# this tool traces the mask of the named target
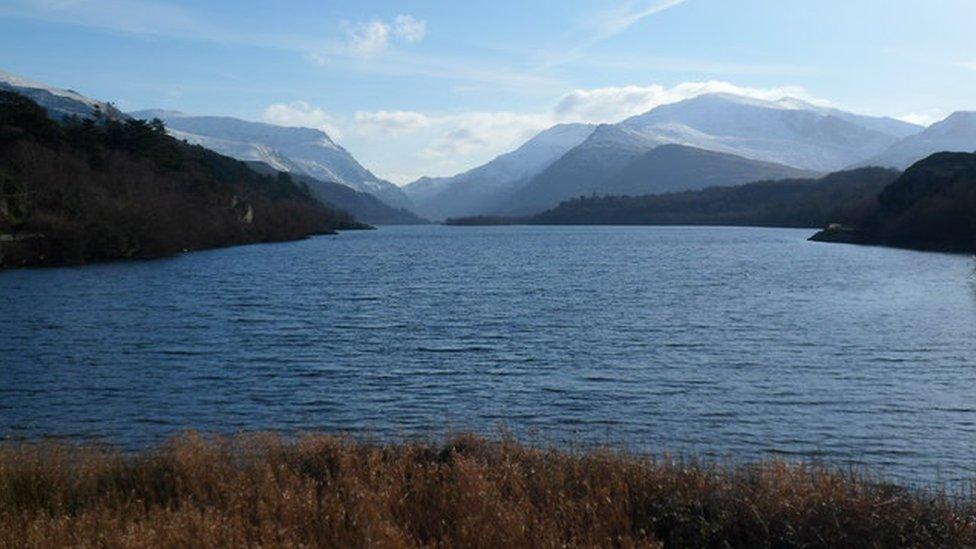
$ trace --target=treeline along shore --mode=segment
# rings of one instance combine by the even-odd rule
[[[260,175],[243,163],[198,146],[189,145],[170,136],[161,122],[109,116],[50,118],[47,111],[28,98],[13,92],[0,91],[0,268],[11,267],[76,264],[113,259],[162,257],[185,251],[242,244],[298,239],[317,234],[331,234],[338,230],[367,228],[347,213],[334,209],[313,198],[307,187],[292,180],[287,174]]]
[[[509,547],[948,547],[976,547],[976,505],[970,497],[960,499],[876,481],[847,471],[776,461],[733,467],[641,457],[611,450],[564,451],[526,446],[512,440],[459,436],[442,443],[410,442],[379,444],[323,435],[284,439],[270,434],[211,439],[189,434],[138,454],[124,454],[107,448],[51,443],[0,444],[0,547],[136,546]]]

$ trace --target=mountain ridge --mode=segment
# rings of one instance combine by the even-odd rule
[[[345,149],[324,132],[313,128],[281,126],[226,116],[191,115],[177,111],[150,109],[129,113],[138,118],[161,118],[173,134],[194,144],[199,144],[243,161],[263,161],[281,171],[305,175],[318,180],[344,184],[358,191],[371,194],[395,208],[412,209],[413,204],[401,188],[376,176],[362,165]]]

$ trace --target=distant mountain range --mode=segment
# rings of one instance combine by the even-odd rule
[[[593,131],[595,126],[584,124],[560,124],[540,133],[514,151],[500,156],[479,167],[452,177],[432,178],[424,177],[404,187],[404,190],[416,206],[418,213],[432,219],[441,220],[450,217],[466,216],[490,210],[501,205],[500,200],[526,183],[528,179],[540,172],[571,149],[584,141]]]
[[[263,123],[246,121],[230,117],[206,116],[193,116],[174,111],[158,110],[144,110],[130,113],[133,117],[144,119],[159,118],[165,122],[171,135],[238,159],[248,161],[261,161],[280,171],[311,177],[320,181],[340,183],[361,192],[372,194],[387,204],[397,209],[413,207],[410,200],[398,186],[377,177],[359,163],[351,154],[320,130],[300,127],[286,127]]]
[[[541,211],[570,198],[587,195],[643,195],[699,189],[714,186],[726,186],[761,180],[807,177],[815,174],[810,171],[687,146],[670,144],[647,148],[643,137],[631,134],[627,129],[614,126],[601,126],[586,143],[570,151],[508,199],[500,211],[510,214],[527,214]]]
[[[325,133],[317,129],[288,127],[215,116],[193,116],[175,111],[151,110],[130,113],[137,118],[161,118],[173,136],[244,161],[260,171],[280,170],[307,184],[320,199],[334,204],[371,223],[407,223],[423,221],[414,212],[434,220],[481,215],[523,216],[538,213],[576,196],[645,195],[735,185],[755,180],[808,178],[821,173],[867,166],[904,168],[938,151],[976,151],[976,112],[958,112],[927,129],[891,118],[863,116],[790,98],[771,101],[720,93],[703,95],[658,107],[615,124],[561,124],[545,130],[515,149],[481,166],[451,177],[422,178],[402,188],[375,176]],[[16,91],[40,103],[53,117],[94,116],[121,120],[127,116],[108,103],[91,100],[71,90],[61,90],[0,71],[0,90]]]
[[[812,174],[839,170],[877,155],[923,131],[922,127],[890,118],[864,116],[811,104],[791,97],[773,102],[728,94],[707,94],[659,107],[617,123],[597,126],[584,138],[568,148],[545,166],[540,161],[522,170],[518,179],[509,178],[504,185],[484,183],[467,177],[492,163],[453,178],[422,179],[406,187],[419,209],[441,219],[444,213],[523,215],[543,211],[569,198],[582,195],[647,194],[736,184],[759,179],[807,177]],[[463,185],[466,196],[480,196],[481,205],[465,203],[463,208],[451,209],[443,204],[457,204],[453,194]],[[681,145],[682,149],[665,149],[656,155],[644,156],[663,145]],[[576,139],[590,127],[583,126]]]

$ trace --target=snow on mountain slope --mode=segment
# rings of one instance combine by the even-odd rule
[[[377,177],[359,163],[352,155],[323,132],[317,129],[279,126],[263,123],[246,121],[230,117],[206,116],[192,116],[172,111],[148,110],[130,113],[137,118],[161,118],[174,135],[224,154],[243,160],[264,162],[281,170],[308,176],[320,180],[341,183],[361,192],[373,194],[391,206],[412,209],[412,203],[399,187]]]
[[[976,152],[976,112],[961,111],[952,114],[944,120],[933,125],[916,135],[910,136],[896,143],[877,156],[860,163],[861,167],[870,165],[895,168],[904,170],[913,164],[937,152]]]
[[[433,178],[423,178],[403,188],[422,215],[439,220],[482,213],[496,204],[530,178],[543,170],[568,151],[585,140],[594,131],[594,126],[587,124],[560,124],[540,133],[512,152],[501,155],[483,165],[453,177]]]
[[[109,103],[90,99],[73,90],[60,89],[9,73],[0,70],[0,90],[12,91],[28,97],[46,109],[50,114],[57,118],[63,118],[69,116],[89,117],[99,113],[110,118],[121,119],[126,116]]]
[[[724,94],[707,94],[676,103],[665,105],[621,122],[621,126],[640,133],[655,141],[661,141],[733,154],[749,158],[782,164],[815,171],[830,171],[840,169],[877,154],[914,131],[913,126],[894,120],[862,116],[812,105],[793,99],[767,101]]]
[[[568,198],[594,192],[600,185],[619,173],[632,161],[648,151],[664,143],[637,131],[617,125],[599,125],[584,142],[570,150],[523,186],[512,193],[501,203],[488,212],[509,215],[522,215],[539,212],[551,207]]]

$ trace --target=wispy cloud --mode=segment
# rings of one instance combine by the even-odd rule
[[[588,13],[579,21],[578,28],[560,44],[547,48],[536,55],[541,58],[543,67],[553,67],[563,65],[575,60],[585,51],[600,43],[624,32],[647,17],[660,13],[684,3],[689,0],[630,0],[615,8]],[[571,40],[574,46],[567,48],[564,43]]]
[[[48,21],[58,23],[84,26],[131,33],[184,38],[206,38],[213,41],[221,41],[228,38],[227,33],[203,20],[179,5],[149,0],[11,0],[4,6],[0,7],[0,15],[14,16]]]
[[[683,3],[688,0],[657,0],[651,1],[641,0],[628,2],[623,5],[600,13],[592,14],[586,19],[586,26],[592,31],[591,42],[606,40],[623,32],[646,17],[662,12]]]
[[[959,62],[957,65],[963,68],[971,70],[976,71],[976,61],[972,61],[970,62]]]
[[[240,31],[220,24],[178,5],[156,0],[6,0],[0,3],[0,16],[14,17],[96,28],[140,35],[159,36],[188,40],[233,44],[295,52],[315,65],[393,76],[437,78],[449,81],[489,85],[497,89],[542,92],[556,88],[559,83],[537,71],[519,70],[497,64],[473,62],[442,55],[427,55],[392,46],[415,44],[425,39],[429,32],[428,22],[411,15],[402,13],[388,20],[379,19],[362,22],[336,23],[336,35],[331,38],[298,34],[266,34]]]

